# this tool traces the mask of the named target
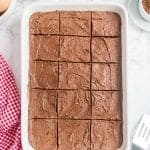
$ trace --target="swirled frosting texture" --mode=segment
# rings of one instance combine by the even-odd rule
[[[123,124],[122,119],[122,74],[121,29],[121,20],[119,15],[113,12],[91,11],[52,11],[50,12],[39,12],[32,15],[30,19],[30,43],[29,76],[29,140],[34,149],[43,150],[116,150],[121,146],[123,134],[122,129]]]

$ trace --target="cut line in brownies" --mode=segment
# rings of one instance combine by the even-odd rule
[[[121,19],[119,15],[113,12],[99,11],[53,11],[44,13],[38,12],[32,15],[30,19],[29,26],[30,39],[29,78],[29,141],[34,148],[40,150],[82,150],[115,150],[121,146],[123,134],[122,129],[122,92],[121,41]]]
[[[90,150],[88,149],[97,150],[116,150],[121,146],[122,140],[122,123],[119,121],[92,120],[92,121],[88,120],[64,120],[48,119],[42,119],[36,120],[38,119],[32,119],[34,120],[29,120],[29,130],[30,134],[29,136],[31,145],[36,149],[40,150],[44,149],[45,150],[53,149],[51,150],[73,150],[71,149],[80,150]]]

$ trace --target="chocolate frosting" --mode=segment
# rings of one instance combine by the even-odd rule
[[[93,120],[92,123],[91,135],[92,135],[91,137],[92,141],[91,148],[94,150],[115,150],[119,148],[121,146],[122,142],[122,136],[121,132],[122,130],[122,126],[121,122],[115,121],[107,121],[97,120]]]
[[[121,32],[121,20],[120,16],[116,13],[108,12],[93,12],[92,15],[92,23],[93,27],[92,34],[94,36],[120,36]]]
[[[57,122],[55,120],[39,119],[40,120],[34,119],[36,120],[30,120],[29,123],[30,121],[29,128],[29,132],[31,133],[29,137],[29,141],[34,149],[39,150],[57,150]]]
[[[68,11],[65,11],[60,13],[60,34],[67,35],[72,35],[85,36],[89,36],[91,33],[91,14],[90,12],[86,12],[72,11],[66,12]]]
[[[49,60],[56,61],[58,60],[59,48],[59,36],[47,36],[35,35],[31,35],[30,38],[30,57],[34,60]]]
[[[30,23],[29,21],[30,27],[30,33],[33,34],[59,34],[59,13],[56,11],[52,12],[44,13],[37,12],[39,13],[34,13],[30,18]]]
[[[150,0],[142,0],[142,3],[145,10],[149,15],[150,13]]]
[[[58,87],[58,63],[54,62],[46,62],[38,61],[34,63],[33,68],[31,68],[32,71],[30,72],[31,82],[31,88],[41,88],[54,89]]]
[[[121,102],[122,104],[121,97],[121,93],[118,91],[92,91],[92,118],[95,119],[113,120],[122,120],[121,109]]]
[[[120,68],[118,64],[103,64],[95,63],[94,65],[93,63],[92,72],[92,90],[120,90],[121,86],[120,85],[120,81],[121,75]]]
[[[96,38],[92,38],[92,61],[95,62],[120,62],[121,54],[121,46],[120,42],[121,44],[120,38],[108,38],[94,37]]]
[[[81,119],[83,118],[88,119],[90,118],[90,111],[91,113],[90,106],[91,103],[90,98],[90,93],[89,91],[85,91],[81,90],[82,91],[60,91],[58,94],[58,114],[59,118]]]
[[[82,150],[80,149],[85,150],[90,149],[90,121],[86,120],[79,120],[81,121],[73,120],[59,120],[58,124],[59,130],[58,128],[59,140],[59,149],[62,150]]]
[[[89,64],[79,63],[60,63],[59,70],[59,88],[64,89],[89,89],[90,87],[90,66]]]
[[[121,69],[121,17],[117,14],[112,12],[92,11],[53,11],[51,12],[43,13],[41,12],[33,14],[30,19],[30,46],[29,69],[29,140],[34,149],[43,150],[116,150],[121,146],[122,140],[122,85],[121,80],[122,76]]]
[[[56,105],[57,107],[57,93],[56,91],[44,90],[37,89],[34,89],[30,90],[30,96],[29,111],[30,111],[29,116],[31,119],[34,118],[57,118],[57,113],[56,109],[57,111]]]
[[[61,36],[60,39],[60,61],[66,61],[83,62],[89,62],[90,60],[90,37],[84,37],[68,36]]]

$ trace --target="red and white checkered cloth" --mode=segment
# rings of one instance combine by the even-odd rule
[[[21,140],[20,121],[20,98],[13,75],[8,65],[0,53],[0,150],[22,150],[21,144]]]

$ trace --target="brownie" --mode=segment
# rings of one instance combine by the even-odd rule
[[[116,64],[108,64],[94,63],[92,66],[92,90],[121,90],[121,82],[120,84],[121,76],[120,65]]]
[[[37,119],[33,119],[35,120],[30,120],[29,129],[30,134],[29,137],[29,141],[34,149],[39,150],[57,150],[57,121],[55,120],[38,119]]]
[[[92,91],[92,117],[93,119],[97,119],[114,120],[121,120],[122,118],[121,113],[122,115],[121,104],[122,104],[121,93],[118,91]]]
[[[60,39],[60,60],[62,61],[66,61],[83,62],[89,62],[90,60],[90,39],[89,37],[85,37],[69,36],[61,36]]]
[[[41,12],[35,13],[31,16],[29,24],[30,36],[29,42],[30,46],[29,59],[29,83],[28,87],[29,95],[29,140],[34,149],[39,150],[116,150],[121,146],[123,137],[122,126],[122,82],[121,61],[122,57],[121,52],[121,18],[117,13],[103,11],[54,11],[50,12]]]
[[[91,103],[90,98],[90,92],[88,91],[79,90],[75,91],[59,91],[58,96],[58,114],[59,118],[63,118],[78,119],[89,119],[90,117],[91,108],[90,110]]]
[[[121,20],[120,16],[116,13],[110,12],[104,12],[96,11],[98,12],[93,12],[92,15],[92,35],[95,36],[120,36],[121,32]]]
[[[59,88],[62,89],[89,89],[90,87],[90,66],[89,64],[81,63],[59,63]]]
[[[54,89],[58,87],[58,63],[54,62],[36,61],[33,66],[34,67],[29,70],[31,70],[30,72],[31,84],[31,88],[39,88]]]
[[[92,121],[91,134],[91,139],[92,141],[91,146],[91,150],[116,150],[121,147],[122,141],[122,126],[121,122],[110,121],[94,120]]]
[[[86,120],[59,120],[58,123],[58,136],[59,142],[58,140],[59,146],[58,150],[86,150],[90,149],[90,121]]]
[[[51,60],[56,61],[58,60],[59,46],[59,36],[47,36],[35,35],[31,35],[30,38],[30,57],[35,60]]]
[[[65,35],[71,35],[86,36],[90,36],[91,32],[91,12],[85,11],[86,12],[82,11],[83,12],[77,11],[62,11],[64,12],[60,12],[60,34]]]
[[[29,113],[29,118],[33,119],[34,118],[57,118],[57,108],[56,108],[58,96],[56,91],[47,90],[33,89],[31,90],[30,91],[30,96]]]
[[[29,26],[30,24],[30,33],[33,34],[59,34],[59,13],[56,11],[52,11],[54,12],[49,12],[43,13],[45,12],[39,13],[41,12],[35,13],[30,17]]]
[[[121,58],[121,43],[120,38],[106,38],[98,37],[94,38],[93,36],[92,41],[92,61],[95,62],[120,62]]]

